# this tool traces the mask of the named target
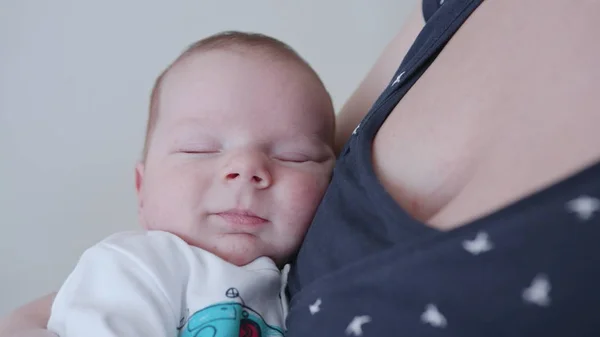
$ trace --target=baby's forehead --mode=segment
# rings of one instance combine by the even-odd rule
[[[169,110],[178,108],[191,109],[198,107],[197,111],[189,112],[188,116],[202,117],[206,114],[217,113],[222,109],[236,107],[229,116],[254,115],[253,108],[260,109],[266,101],[281,103],[283,109],[297,111],[296,116],[306,114],[306,101],[311,101],[312,110],[310,119],[316,124],[326,124],[321,127],[326,130],[333,129],[333,109],[329,95],[318,77],[314,76],[304,65],[284,59],[273,59],[260,53],[225,49],[221,50],[198,51],[180,60],[166,73],[162,83],[160,105],[161,113],[172,114]],[[282,101],[275,92],[282,89],[267,83],[281,83],[282,79],[290,80],[290,87],[294,87],[305,94],[295,95],[292,101]],[[255,103],[240,107],[235,105],[242,95],[253,93],[256,98],[248,101]],[[299,103],[298,97],[307,98]],[[274,61],[284,62],[276,65]],[[237,123],[232,119],[231,123]]]
[[[280,91],[289,90],[296,90],[312,97],[326,97],[326,101],[330,101],[329,95],[319,78],[313,74],[307,66],[289,59],[266,56],[260,51],[242,51],[225,49],[219,50],[198,51],[179,60],[166,72],[162,80],[159,95],[163,103],[192,98],[211,100],[218,96],[235,100],[241,95],[251,92],[265,99],[274,99],[273,94]]]
[[[224,32],[199,41],[193,44],[182,54],[157,78],[151,95],[144,151],[144,157],[149,146],[149,142],[157,124],[166,114],[173,118],[171,108],[185,108],[180,101],[197,104],[198,98],[210,100],[210,90],[202,90],[219,80],[219,72],[225,70],[232,65],[231,57],[218,57],[235,55],[240,56],[235,61],[235,65],[241,69],[243,74],[247,74],[243,69],[254,69],[253,77],[269,79],[273,72],[276,76],[284,73],[294,79],[300,92],[309,91],[314,94],[298,105],[308,105],[303,102],[310,102],[311,108],[322,110],[333,118],[327,116],[324,120],[334,120],[333,109],[329,95],[319,77],[310,65],[288,45],[276,39],[259,34],[232,32]],[[227,86],[218,86],[217,96],[230,96],[238,92]],[[273,97],[272,88],[259,92],[258,96],[266,101]],[[233,77],[229,76],[229,81],[234,77],[234,82],[242,82],[249,78],[243,76]],[[264,87],[263,83],[255,81],[248,81],[254,83],[251,85],[260,89]],[[200,88],[193,85],[204,81],[204,87]],[[265,67],[255,67],[256,63],[262,63]],[[284,63],[284,67],[271,66]],[[224,99],[229,102],[233,99]],[[318,120],[324,119],[319,116]]]
[[[280,52],[275,52],[264,48],[244,46],[229,46],[216,49],[198,50],[185,54],[174,62],[172,66],[165,72],[164,81],[175,81],[182,78],[198,77],[202,78],[214,73],[218,73],[225,74],[226,71],[233,68],[238,69],[247,70],[251,69],[262,76],[275,75],[277,71],[284,71],[291,74],[296,77],[301,76],[313,76],[318,80],[315,84],[321,81],[312,69],[306,64]]]

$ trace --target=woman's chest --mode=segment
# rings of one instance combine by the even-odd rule
[[[600,86],[600,44],[593,43],[600,31],[600,3],[589,1],[566,2],[557,0],[521,2],[509,1],[485,1],[461,27],[422,76],[396,106],[378,132],[373,142],[373,167],[381,183],[398,204],[413,216],[440,228],[450,228],[501,206],[542,186],[560,178],[600,157],[598,130],[600,123],[600,96],[595,92]]]

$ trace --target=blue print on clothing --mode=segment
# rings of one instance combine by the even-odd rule
[[[264,320],[257,312],[241,303],[237,302],[223,302],[202,309],[191,315],[180,331],[180,337],[236,337],[240,336],[249,337],[284,337],[283,329],[269,325]],[[237,289],[231,288],[227,290],[227,297],[234,298],[239,296]]]

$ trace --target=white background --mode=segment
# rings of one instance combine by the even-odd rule
[[[353,91],[383,48],[400,27],[415,4],[415,0],[240,0],[236,1],[168,0],[0,0],[0,316],[17,306],[58,288],[85,248],[115,231],[135,228],[137,224],[134,188],[134,166],[141,150],[150,89],[158,73],[192,42],[222,30],[240,30],[266,33],[289,43],[317,70],[331,93],[338,109]]]

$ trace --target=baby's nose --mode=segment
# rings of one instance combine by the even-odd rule
[[[267,166],[266,159],[259,155],[246,155],[242,156],[237,156],[232,158],[223,175],[225,182],[232,183],[246,183],[250,184],[256,188],[263,189],[269,187],[272,182],[272,178]]]

